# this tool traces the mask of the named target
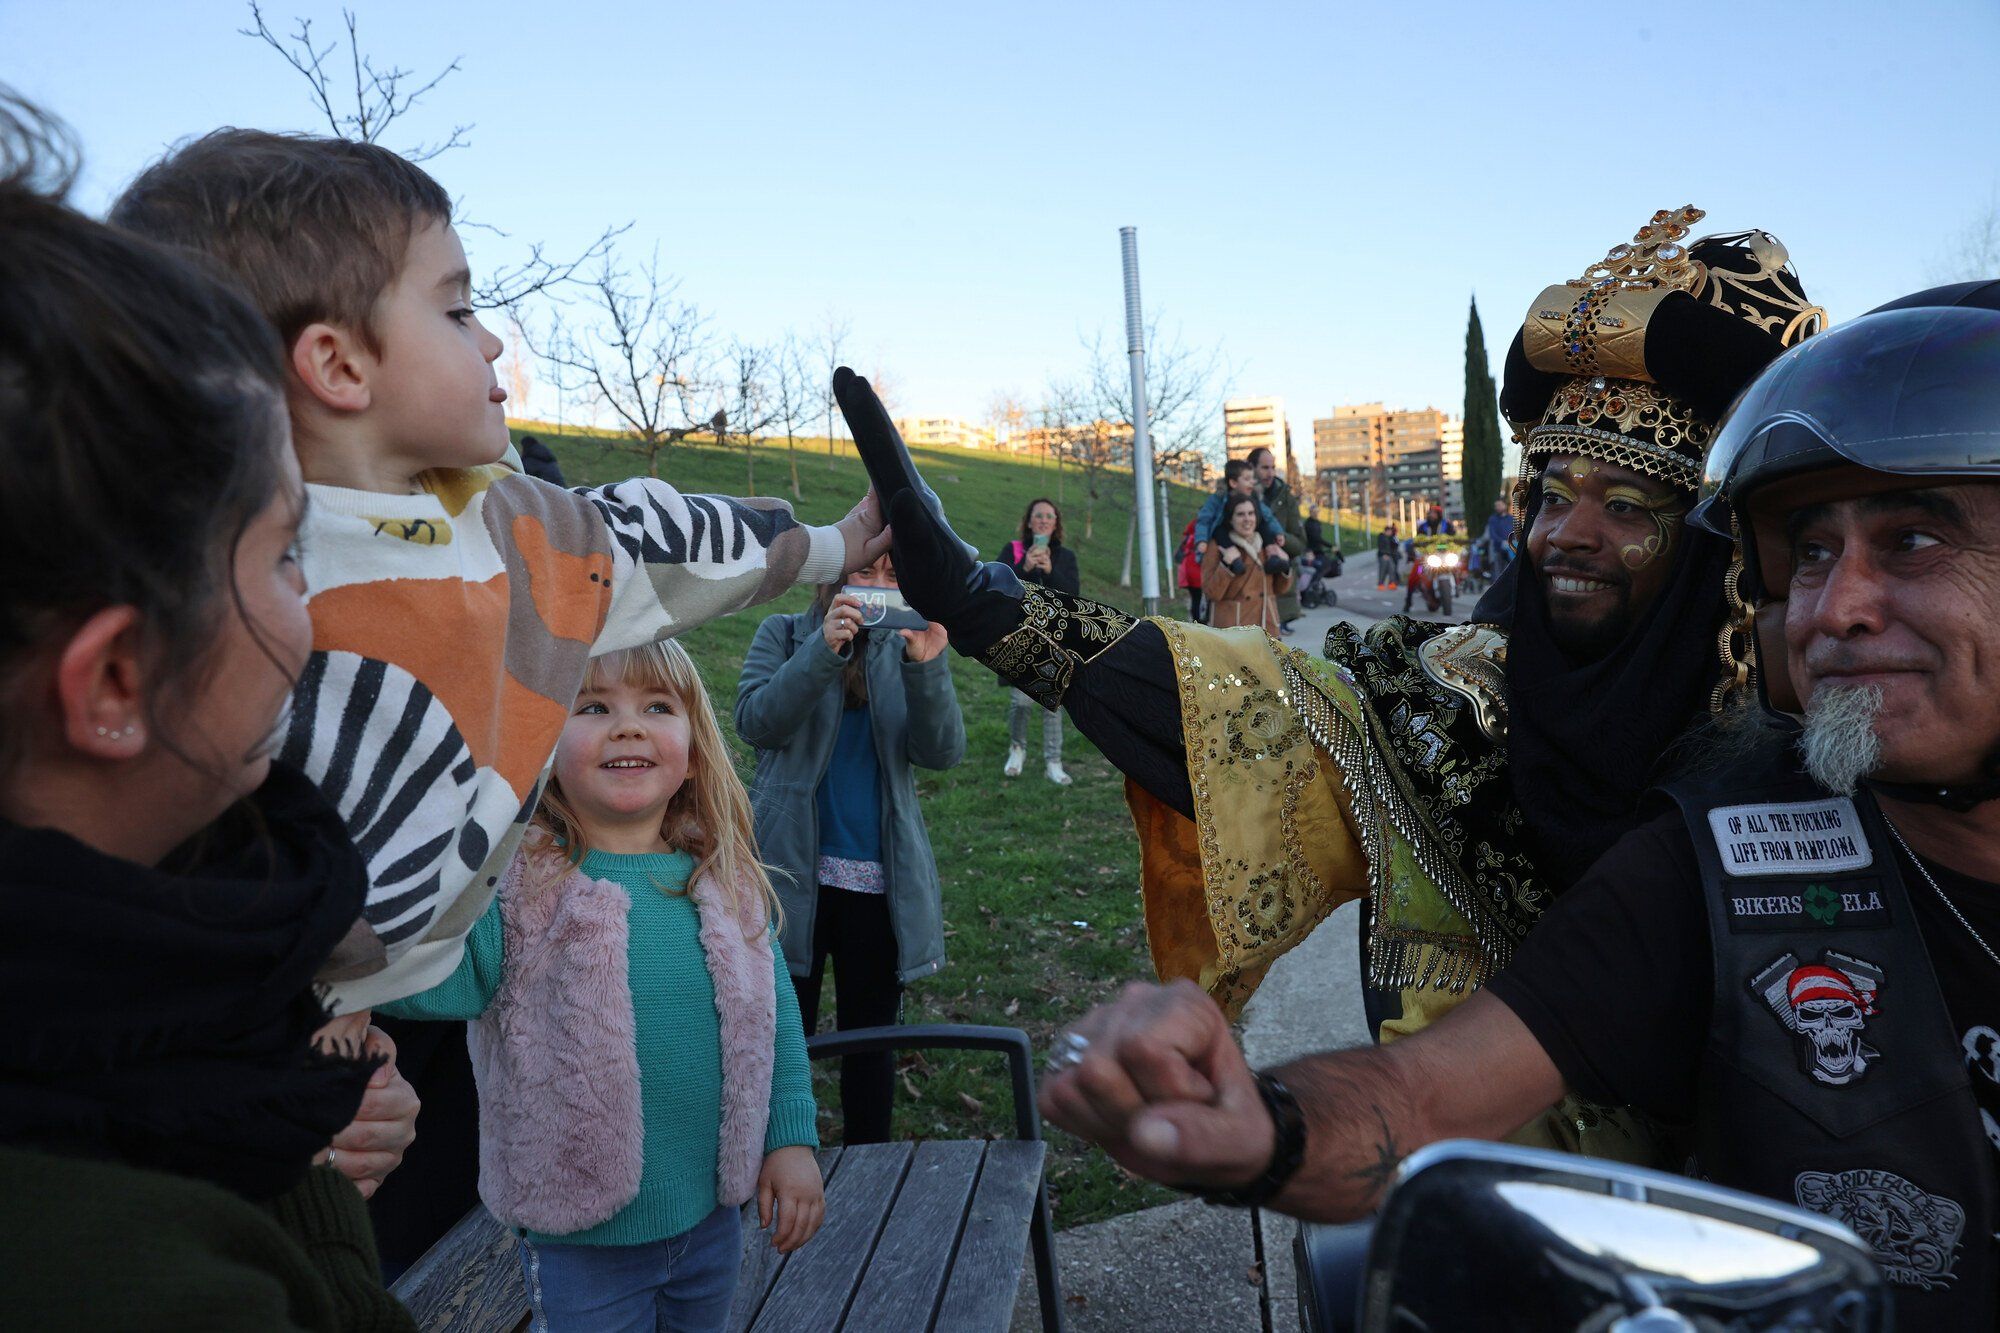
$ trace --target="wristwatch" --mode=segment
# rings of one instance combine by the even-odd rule
[[[1178,1188],[1211,1204],[1244,1207],[1260,1206],[1281,1190],[1304,1162],[1306,1143],[1306,1122],[1295,1095],[1283,1081],[1268,1072],[1256,1072],[1253,1079],[1274,1124],[1274,1143],[1272,1157],[1262,1173],[1242,1188],[1224,1189],[1195,1185],[1183,1185]]]

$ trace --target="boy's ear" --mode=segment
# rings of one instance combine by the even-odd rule
[[[291,347],[291,364],[295,375],[314,400],[335,411],[356,412],[367,409],[372,398],[368,380],[376,361],[354,333],[335,325],[317,321],[301,331]]]
[[[95,613],[76,630],[57,658],[54,684],[63,737],[72,750],[93,758],[116,760],[136,758],[148,742],[143,704],[137,608],[118,604]]]

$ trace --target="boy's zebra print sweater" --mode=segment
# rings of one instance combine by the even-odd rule
[[[674,635],[725,613],[769,599],[796,582],[830,583],[843,572],[844,538],[837,528],[801,526],[783,501],[687,495],[649,478],[572,492],[495,465],[429,475],[427,493],[399,496],[312,485],[299,544],[313,624],[313,653],[293,698],[281,757],[306,773],[338,807],[371,872],[363,923],[372,940],[351,940],[338,957],[357,960],[328,976],[335,1012],[347,1013],[423,991],[454,972],[469,928],[482,916],[527,824],[591,656]]]

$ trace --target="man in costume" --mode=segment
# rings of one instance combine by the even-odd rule
[[[1371,1024],[1385,1041],[1422,1028],[1506,964],[1543,909],[1633,823],[1639,800],[1681,732],[1704,716],[1716,678],[1713,652],[1726,615],[1730,543],[1683,527],[1714,421],[1756,370],[1819,326],[1778,241],[1758,231],[1688,241],[1699,210],[1662,211],[1578,279],[1543,292],[1509,351],[1501,406],[1525,438],[1520,496],[1530,549],[1463,627],[1392,618],[1365,632],[1336,625],[1319,659],[1252,631],[1215,631],[1028,589],[1020,599],[967,590],[978,571],[957,557],[943,522],[916,498],[900,498],[894,432],[863,383],[850,376],[835,385],[876,484],[891,506],[902,562],[923,572],[904,592],[955,644],[1050,708],[1061,706],[1123,772],[1142,845],[1149,944],[1160,977],[1195,979],[1233,1014],[1273,962],[1342,902],[1368,897],[1365,970]],[[1523,1135],[1526,1141],[1648,1161],[1655,1150],[1595,1108],[1570,1103]]]
[[[1730,758],[1667,782],[1656,805],[1544,917],[1505,970],[1460,1008],[1404,1043],[1314,1056],[1252,1075],[1216,1006],[1191,985],[1135,986],[1073,1027],[1041,1098],[1048,1118],[1097,1142],[1136,1174],[1312,1218],[1337,1221],[1369,1210],[1404,1154],[1441,1137],[1499,1137],[1568,1090],[1641,1109],[1688,1132],[1691,1174],[1830,1215],[1856,1231],[1893,1290],[1897,1328],[1992,1328],[2000,1307],[2000,670],[2000,281],[1944,287],[1896,302],[1788,352],[1748,389],[1715,439],[1697,522],[1744,535],[1743,590],[1756,601],[1761,687],[1772,722]]]

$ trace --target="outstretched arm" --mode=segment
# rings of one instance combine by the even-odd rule
[[[1268,1205],[1306,1220],[1345,1221],[1374,1209],[1401,1159],[1423,1144],[1451,1137],[1499,1138],[1520,1126],[1563,1096],[1563,1079],[1536,1040],[1504,1004],[1481,993],[1423,1032],[1388,1046],[1313,1055],[1267,1071],[1293,1091],[1306,1122],[1303,1162]],[[1170,1185],[1239,1190],[1260,1178],[1278,1147],[1273,1119],[1219,1008],[1192,982],[1164,986],[1132,983],[1115,1002],[1094,1010],[1070,1030],[1084,1043],[1080,1060],[1045,1079],[1039,1101],[1048,1120],[1103,1147],[1120,1165],[1142,1177]]]

